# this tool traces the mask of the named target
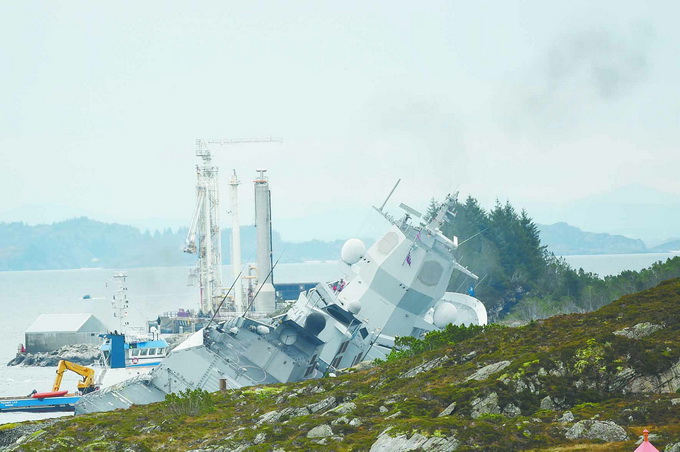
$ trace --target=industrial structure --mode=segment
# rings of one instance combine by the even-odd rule
[[[218,180],[218,167],[213,164],[209,145],[223,146],[236,144],[282,142],[276,138],[263,139],[241,140],[196,141],[196,156],[201,158],[202,162],[197,167],[196,204],[184,248],[185,252],[198,255],[197,267],[190,272],[190,280],[192,284],[198,282],[200,290],[200,310],[203,315],[214,314],[220,305],[219,317],[228,317],[236,312],[242,312],[252,305],[252,300],[245,299],[241,277],[240,229],[238,211],[238,178],[235,171],[229,182],[232,223],[232,267],[234,282],[234,291],[228,294],[223,286],[221,268],[222,262],[219,195]],[[258,226],[258,293],[254,309],[266,313],[274,312],[275,294],[271,274],[271,206],[268,182],[264,176],[265,170],[260,170],[260,176],[255,182],[256,216],[256,226]],[[259,256],[263,253],[268,256],[269,265]],[[227,294],[229,303],[222,304]],[[259,251],[262,246],[268,247],[263,251]],[[260,282],[263,277],[266,281]]]
[[[217,180],[218,174],[218,167],[213,165],[211,154],[206,142],[202,140],[196,140],[196,156],[202,158],[202,164],[196,166],[197,175],[196,196],[196,203],[184,249],[186,253],[198,254],[198,267],[192,271],[192,276],[198,280],[200,289],[200,310],[205,314],[213,312],[213,306],[216,298],[221,296],[222,285],[221,278],[221,235],[219,217],[219,193]]]

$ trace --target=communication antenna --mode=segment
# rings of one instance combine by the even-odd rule
[[[382,212],[385,206],[390,198],[393,194],[399,184],[401,180],[402,179],[398,179],[394,186],[385,200],[381,206],[378,210]]]
[[[416,210],[407,205],[403,203],[402,203],[398,206],[402,209],[413,218],[421,218],[422,214]]]

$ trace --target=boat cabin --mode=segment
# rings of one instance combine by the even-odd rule
[[[151,366],[158,365],[162,359],[166,357],[168,350],[168,344],[164,339],[157,340],[124,342],[124,351],[125,367],[146,366]],[[112,346],[110,338],[100,348],[107,364],[111,365],[111,350]]]

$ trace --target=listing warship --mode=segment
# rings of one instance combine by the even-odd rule
[[[441,228],[453,212],[456,197],[449,195],[428,223],[414,224],[420,213],[402,204],[405,214],[398,220],[383,210],[386,202],[377,210],[391,225],[384,236],[368,249],[357,239],[347,240],[341,252],[344,277],[338,281],[322,283],[302,294],[286,313],[269,319],[254,319],[245,314],[211,325],[196,332],[171,352],[163,362],[151,372],[83,396],[76,404],[76,414],[106,411],[165,400],[166,394],[197,389],[213,392],[222,389],[314,379],[357,364],[362,361],[384,357],[392,350],[396,337],[405,336],[421,337],[428,332],[444,328],[449,324],[487,324],[487,313],[483,304],[473,296],[446,291],[453,271],[459,271],[476,281],[477,277],[453,257],[459,242],[455,236],[452,240],[443,235]]]

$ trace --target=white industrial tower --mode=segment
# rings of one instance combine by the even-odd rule
[[[218,167],[212,165],[211,154],[206,142],[202,140],[196,140],[196,156],[202,157],[202,165],[197,165],[196,204],[184,249],[186,253],[198,254],[198,264],[194,274],[198,277],[200,292],[200,309],[205,315],[214,311],[215,298],[220,296],[222,292],[221,269],[221,237],[219,217],[219,193],[217,180],[218,174]]]
[[[196,204],[184,249],[186,253],[198,254],[198,261],[197,268],[192,270],[190,274],[191,279],[198,279],[200,290],[200,309],[204,314],[213,313],[218,306],[224,296],[221,269],[222,262],[221,247],[221,235],[219,215],[218,167],[213,165],[210,151],[207,145],[227,145],[251,143],[282,142],[280,138],[270,138],[264,139],[253,139],[206,141],[200,139],[196,141],[196,156],[202,158],[202,164],[197,166]],[[238,262],[232,262],[235,276],[240,272],[240,231],[238,225],[238,208],[237,203],[232,205],[232,210],[236,209],[236,215],[232,216],[235,236],[232,249],[238,245],[239,255]],[[234,172],[234,176],[230,182],[233,203],[238,181]],[[241,285],[237,281],[235,285],[237,297],[241,297]],[[239,309],[237,298],[236,310]]]

